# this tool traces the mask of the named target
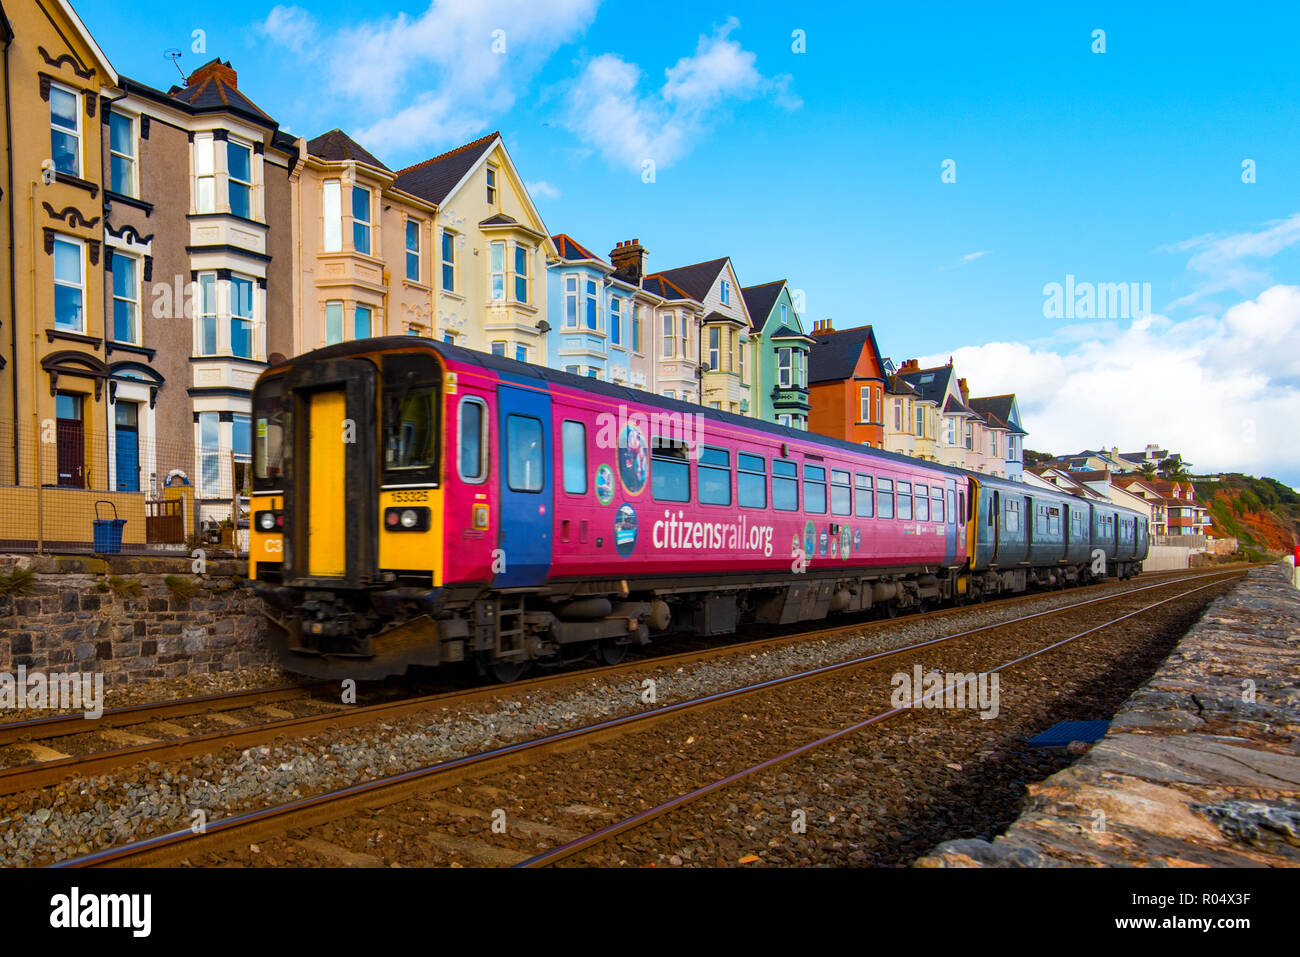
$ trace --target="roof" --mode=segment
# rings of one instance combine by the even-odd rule
[[[312,156],[329,161],[356,161],[382,169],[391,171],[384,163],[362,147],[341,130],[336,128],[309,140],[307,144],[308,151]]]
[[[185,87],[173,87],[167,91],[170,96],[185,103],[194,113],[217,112],[232,112],[253,120],[263,125],[277,126],[276,121],[258,107],[237,88],[237,75],[229,61],[221,61],[218,57],[199,67],[190,74]]]
[[[601,259],[585,247],[578,243],[566,234],[561,233],[551,237],[560,256],[565,261],[574,262],[588,260],[603,263]]]
[[[400,170],[394,183],[395,187],[417,196],[436,205],[441,205],[446,198],[500,138],[500,132],[493,132],[471,142],[407,168]]]
[[[949,395],[945,404],[942,410],[943,413],[953,415],[961,415],[979,417],[971,408],[955,396]]]
[[[741,292],[752,320],[760,327],[770,316],[785,284],[785,280],[778,280],[769,283],[746,287],[742,287]]]
[[[683,289],[662,275],[656,274],[643,278],[642,283],[642,288],[665,299],[672,300],[686,300],[694,298]]]
[[[653,275],[666,278],[692,298],[701,301],[706,297],[728,260],[724,257],[718,259],[668,270],[661,270]]]
[[[813,341],[809,357],[808,380],[810,384],[851,379],[858,365],[864,347],[869,344],[879,359],[879,351],[871,324],[848,329],[817,334],[811,337]]]
[[[1022,434],[1027,434],[1024,429],[1012,422],[1012,413],[1016,400],[1015,394],[987,397],[971,398],[968,403],[973,410],[987,417],[991,415],[998,422],[998,427]]]
[[[923,401],[930,401],[938,405],[948,393],[949,382],[954,370],[951,365],[926,369],[920,369],[899,374],[917,391]]]
[[[507,214],[498,213],[481,220],[479,226],[504,226],[519,225],[519,221]]]
[[[783,324],[768,337],[773,340],[780,339],[793,338],[810,339],[811,337],[799,330],[793,328],[787,324]]]
[[[907,382],[898,374],[888,376],[886,391],[891,394],[906,395],[918,395],[917,390]]]

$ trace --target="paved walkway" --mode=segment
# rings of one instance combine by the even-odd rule
[[[1293,568],[1287,563],[1254,570],[1230,593],[1215,600],[1149,682],[1133,694],[1113,720],[1107,736],[1070,767],[1029,788],[1024,814],[995,841],[963,840],[945,842],[915,864],[922,867],[1163,866],[1300,866],[1300,592],[1292,585]]]

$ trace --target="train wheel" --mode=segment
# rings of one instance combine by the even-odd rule
[[[619,643],[612,640],[606,640],[598,643],[593,651],[598,662],[605,665],[618,665],[626,658],[629,646],[625,643]]]
[[[883,605],[881,617],[885,619],[894,619],[898,617],[898,608],[895,602],[889,601]]]
[[[504,685],[518,680],[528,669],[530,662],[524,661],[522,662],[496,662],[491,667],[491,672],[495,680]]]

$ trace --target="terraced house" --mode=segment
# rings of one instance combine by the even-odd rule
[[[756,356],[755,394],[758,401],[757,415],[765,420],[804,430],[808,430],[811,407],[808,390],[809,353],[813,340],[805,334],[786,280],[742,288],[747,309],[754,323],[754,348]]]
[[[69,4],[62,0],[23,0],[0,7],[0,40],[3,44],[4,149],[6,173],[0,205],[0,221],[5,246],[0,321],[0,483],[0,541],[69,540],[89,533],[90,488],[107,493],[111,477],[105,438],[111,424],[105,342],[108,335],[104,271],[105,127],[101,121],[104,96],[118,84],[118,75]]]
[[[832,320],[816,321],[812,327],[809,374],[810,421],[812,431],[876,448],[885,448],[886,398],[890,375],[888,361],[881,354],[872,325],[835,331]]]
[[[431,252],[410,250],[420,256],[432,256],[432,267],[438,279],[433,322],[428,332],[445,341],[522,361],[546,364],[549,348],[545,335],[556,324],[548,319],[547,267],[560,260],[556,248],[499,135],[495,132],[398,172],[391,185],[398,191],[413,196],[437,210],[437,231]],[[357,226],[356,209],[349,218],[344,210],[344,225]]]
[[[759,416],[753,380],[755,374],[754,327],[730,258],[723,258],[654,273],[650,278],[659,282],[661,289],[678,291],[686,299],[701,303],[704,311],[701,326],[700,358],[702,374],[702,403],[710,407],[743,415]]]

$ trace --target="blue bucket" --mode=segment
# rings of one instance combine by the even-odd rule
[[[123,530],[126,520],[118,518],[115,505],[109,500],[100,500],[95,502],[95,518],[93,522],[93,549],[96,554],[116,554],[121,552],[123,535]],[[100,504],[107,504],[112,508],[114,517],[106,520],[99,518],[99,508]]]

